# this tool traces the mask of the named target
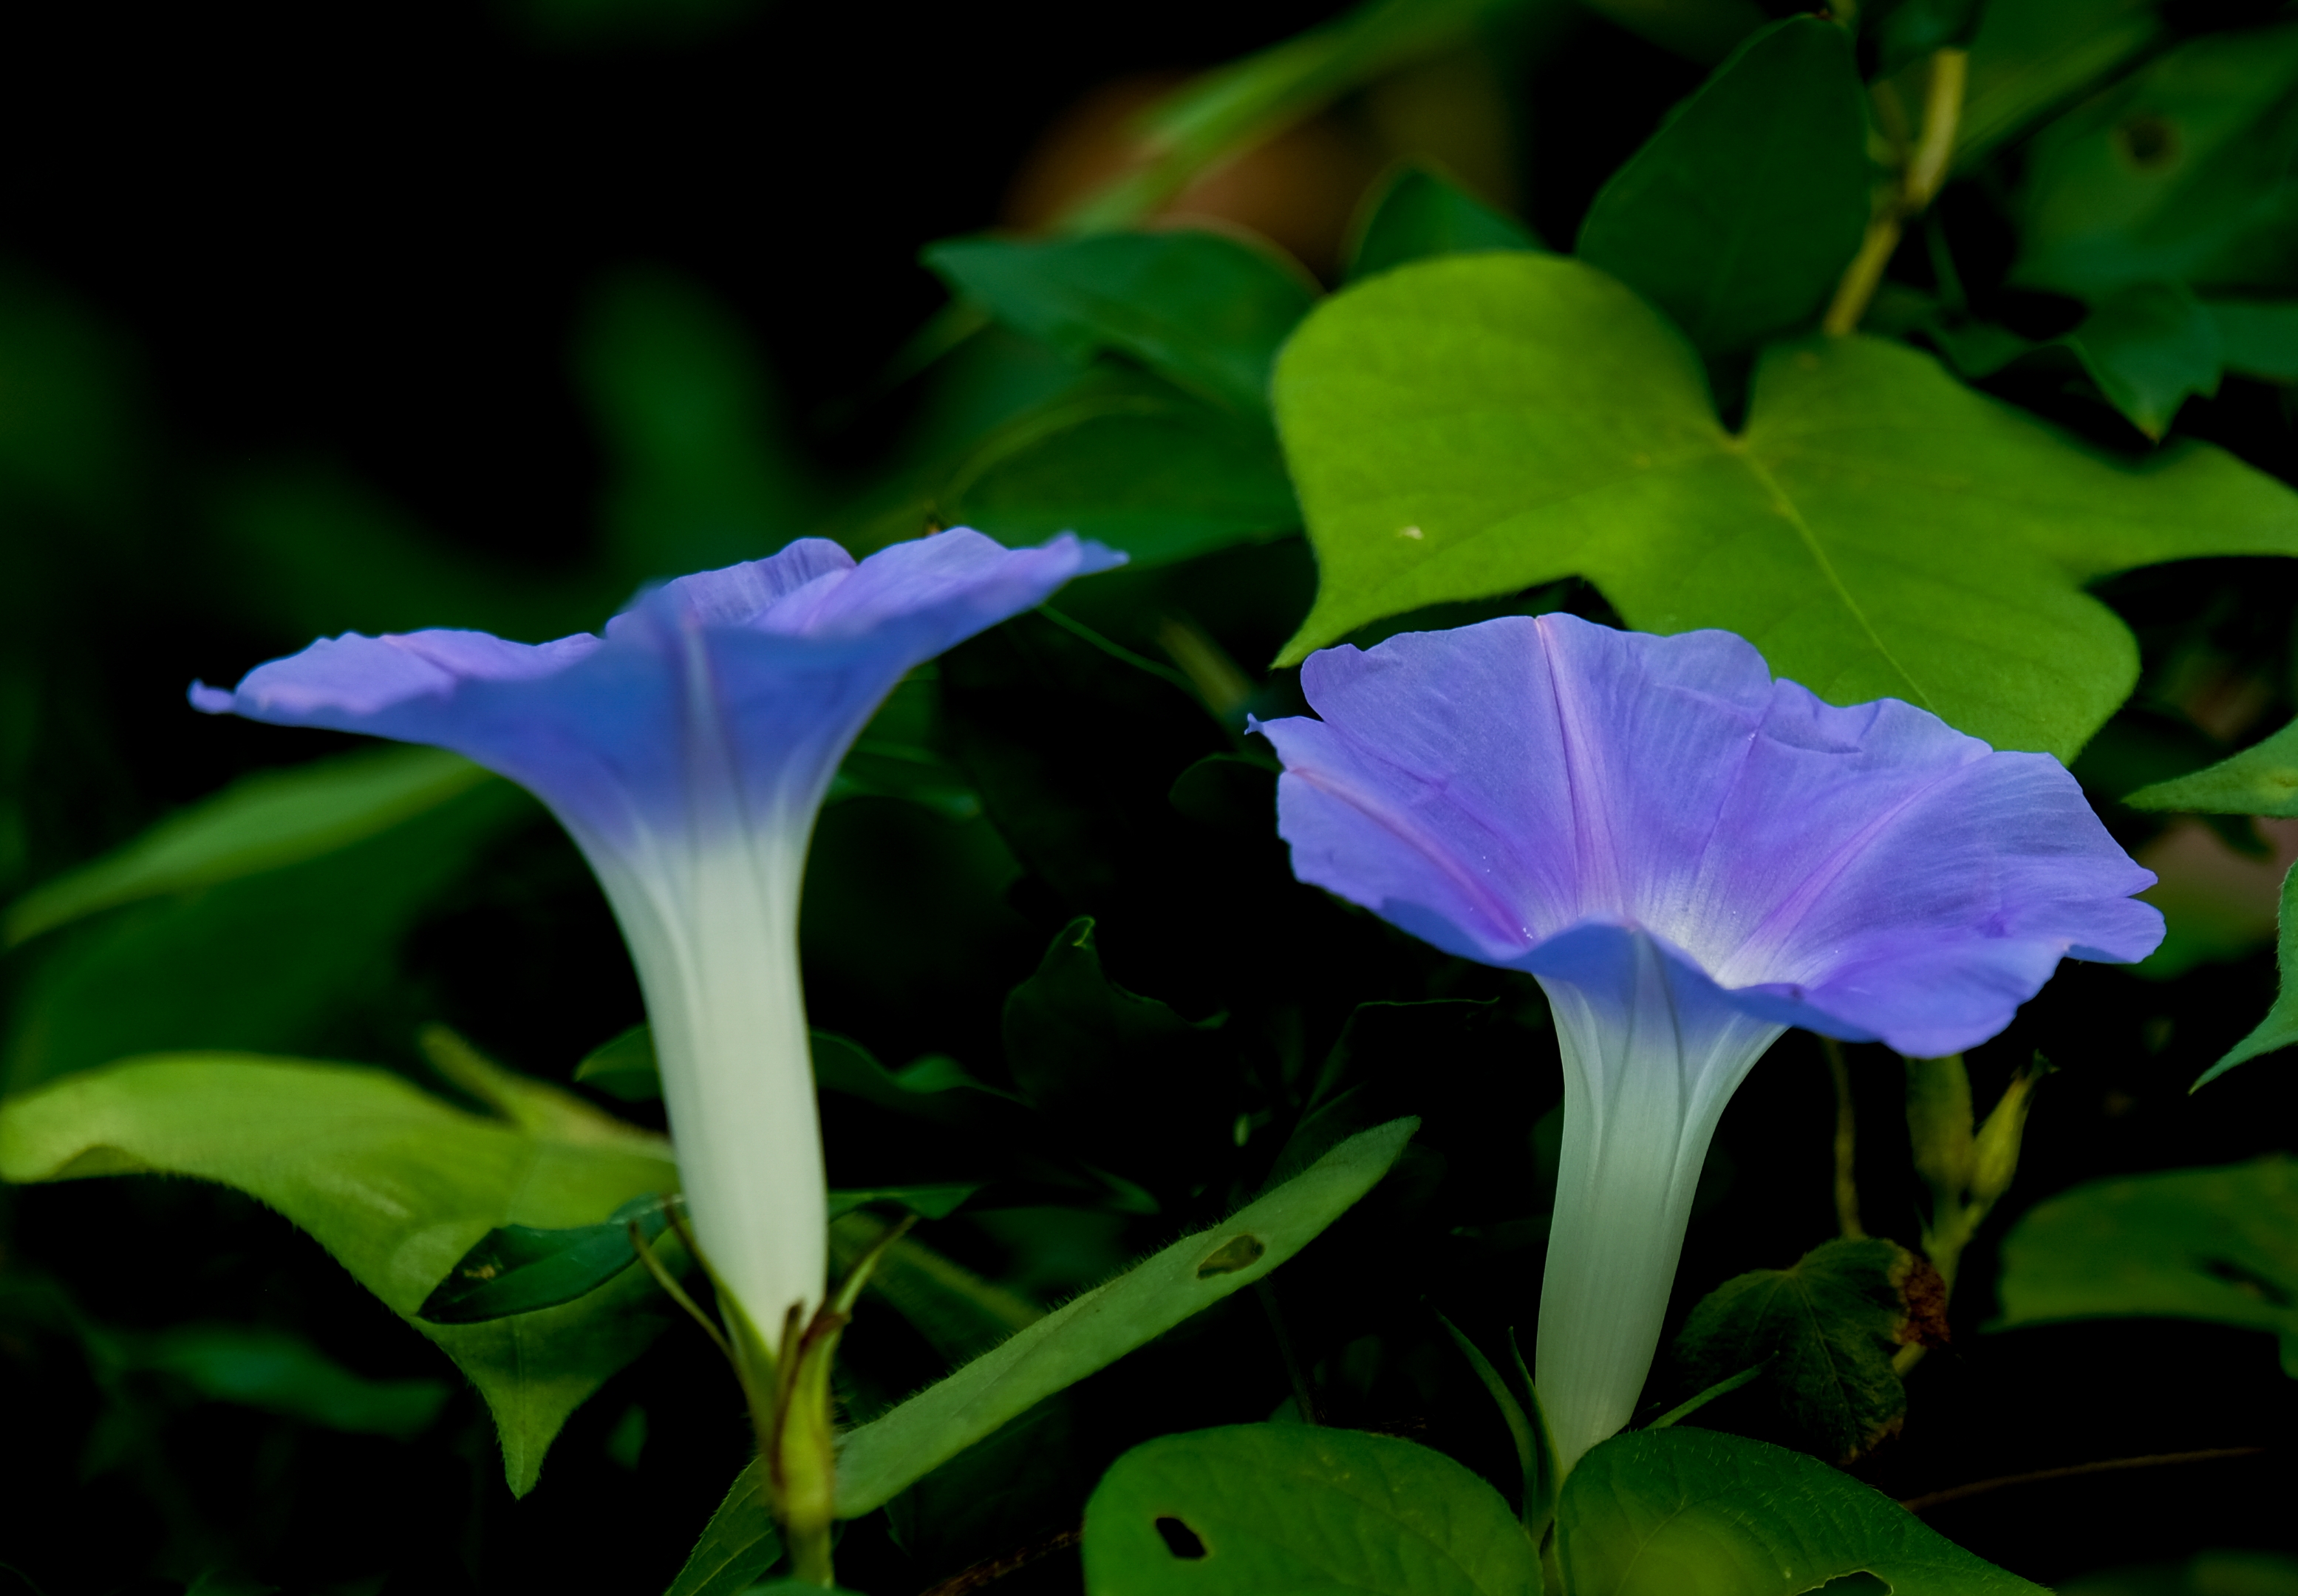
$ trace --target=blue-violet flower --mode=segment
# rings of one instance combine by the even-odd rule
[[[1306,661],[1302,686],[1318,715],[1261,724],[1284,761],[1277,806],[1296,873],[1453,955],[1535,975],[1550,996],[1566,1078],[1564,1139],[1539,1319],[1536,1381],[1564,1468],[1629,1419],[1656,1349],[1701,1163],[1726,1102],[1759,1056],[1789,1025],[1926,1057],[1961,1051],[1998,1033],[2065,956],[2120,962],[2143,958],[2162,939],[2162,916],[2129,897],[2154,880],[2112,842],[2064,768],[2046,755],[1997,751],[1897,699],[1839,708],[1770,674],[1756,649],[1730,633],[1637,635],[1550,614],[1324,650]]]
[[[797,953],[797,916],[805,856],[814,817],[845,749],[905,672],[970,635],[1040,602],[1070,578],[1117,565],[1123,557],[1067,534],[1040,548],[1011,551],[968,529],[889,547],[857,564],[834,542],[801,539],[768,558],[684,577],[644,594],[604,630],[531,646],[460,630],[328,639],[253,670],[231,692],[194,684],[194,706],[275,723],[335,728],[454,749],[534,791],[571,832],[602,883],[632,953],[651,1021],[686,1203],[704,1252],[759,1333],[778,1337],[790,1309],[808,1317],[822,1302],[827,1269],[824,1172]]]

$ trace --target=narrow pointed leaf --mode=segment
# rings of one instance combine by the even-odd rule
[[[2121,799],[2127,806],[2146,811],[2286,817],[2298,816],[2298,722],[2293,722],[2249,748],[2200,771],[2138,790]]]
[[[358,751],[284,770],[258,773],[163,821],[114,851],[37,888],[10,906],[0,940],[11,947],[75,919],[126,903],[210,886],[317,856],[388,829],[493,777],[461,757],[430,748],[397,748]]]
[[[847,1518],[868,1512],[944,1461],[1054,1393],[1067,1387],[1271,1270],[1298,1252],[1375,1185],[1403,1149],[1418,1122],[1407,1119],[1368,1131],[1335,1148],[1310,1170],[1219,1225],[1182,1240],[1021,1330],[990,1352],[844,1438],[839,1468],[839,1513]]]

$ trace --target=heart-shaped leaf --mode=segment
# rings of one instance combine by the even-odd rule
[[[2298,495],[2212,447],[2181,443],[2135,464],[2081,446],[2028,415],[1963,387],[1923,353],[1857,336],[1772,346],[1758,363],[1747,427],[1733,434],[1717,420],[1694,354],[1657,312],[1606,275],[1577,260],[1527,254],[1449,258],[1403,268],[1335,296],[1310,317],[1284,354],[1275,386],[1279,423],[1322,572],[1315,609],[1280,657],[1288,663],[1370,621],[1438,602],[1509,593],[1575,573],[1593,581],[1633,627],[1664,633],[1721,626],[1755,641],[1777,672],[1840,704],[1895,696],[1999,746],[2072,755],[2131,690],[2138,660],[2129,630],[2081,585],[2129,566],[2211,554],[2298,553]]]
[[[1962,1550],[1874,1489],[1801,1453],[1747,1438],[1680,1426],[1622,1435],[1591,1450],[1565,1483],[1558,1511],[1558,1551],[1566,1589],[1575,1596],[1795,1596],[1847,1575],[1866,1573],[1880,1577],[1896,1596],[2043,1596],[2041,1589]]]
[[[1490,1484],[1440,1451],[1397,1438],[1304,1425],[1262,1424],[1161,1436],[1126,1453],[1105,1474],[1087,1506],[1084,1539],[1087,1587],[1099,1596],[1256,1596],[1274,1592],[1391,1596],[1533,1596],[1540,1585],[1537,1555],[1509,1505]]]

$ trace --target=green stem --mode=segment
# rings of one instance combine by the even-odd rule
[[[1841,1236],[1855,1239],[1864,1236],[1855,1173],[1856,1123],[1849,1075],[1840,1042],[1834,1038],[1822,1036],[1820,1042],[1833,1090],[1836,1110],[1833,1145],[1834,1175],[1833,1194]]]
[[[1921,133],[1907,157],[1896,189],[1877,209],[1860,249],[1845,273],[1822,323],[1824,332],[1843,336],[1856,331],[1876,292],[1907,219],[1922,213],[1944,182],[1954,153],[1968,80],[1969,52],[1960,48],[1945,48],[1931,55]]]

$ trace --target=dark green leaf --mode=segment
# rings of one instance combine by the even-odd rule
[[[1348,267],[1348,279],[1353,282],[1415,260],[1441,255],[1498,250],[1536,250],[1542,246],[1526,225],[1488,205],[1437,174],[1418,166],[1401,169],[1383,191],[1366,220]]]
[[[209,496],[205,517],[234,575],[227,592],[235,605],[285,649],[349,629],[376,634],[440,626],[474,628],[515,638],[541,640],[598,625],[603,611],[629,595],[591,581],[540,579],[533,570],[452,543],[372,486],[332,466],[295,464],[247,470],[226,477]]]
[[[2106,298],[2066,339],[2110,402],[2151,439],[2160,439],[2187,396],[2216,394],[2223,365],[2219,328],[2210,312],[2182,286],[2158,283],[2132,285]]]
[[[1222,235],[1186,230],[1031,242],[954,240],[930,246],[924,260],[957,294],[980,299],[1002,320],[1081,360],[1104,351],[1120,353],[1200,396],[1249,416],[1265,414],[1269,371],[1278,347],[1312,302],[1312,288],[1277,259]]]
[[[70,298],[12,265],[0,271],[0,390],[11,397],[0,412],[0,503],[19,515],[27,502],[84,527],[116,525],[131,507],[145,440],[128,352],[112,333]],[[21,526],[4,551],[12,576],[16,555],[37,556]]]
[[[1971,45],[1964,107],[1959,125],[1955,165],[1966,170],[2043,116],[2079,98],[2153,44],[2167,29],[2152,0],[1988,0]]]
[[[1492,1487],[1442,1453],[1398,1438],[1303,1425],[1253,1425],[1161,1436],[1128,1451],[1104,1476],[1087,1508],[1083,1544],[1087,1587],[1106,1596],[1258,1596],[1276,1592],[1318,1596],[1376,1592],[1387,1596],[1534,1596],[1541,1587],[1538,1557],[1514,1514]]]
[[[2104,399],[2148,437],[2159,441],[2188,396],[2216,394],[2224,368],[2224,343],[2216,317],[2182,285],[2151,282],[2115,291],[2071,331],[2050,341],[2029,340],[1994,324],[1930,322],[1922,329],[1963,376],[1981,379],[2013,366],[2077,371],[2088,376]]]
[[[1087,381],[999,427],[964,461],[943,492],[936,518],[976,527],[1010,544],[1037,542],[1067,530],[1127,552],[1136,566],[1153,566],[1287,533],[1300,525],[1300,514],[1274,438],[1264,421],[1205,403],[1152,378],[1115,371]]]
[[[8,1101],[0,1119],[0,1178],[23,1183],[149,1171],[219,1181],[252,1195],[312,1236],[361,1283],[455,1359],[493,1409],[513,1493],[532,1489],[550,1443],[576,1405],[645,1347],[664,1323],[654,1283],[633,1270],[570,1304],[473,1325],[434,1325],[416,1316],[440,1283],[482,1237],[509,1224],[558,1230],[596,1223],[632,1198],[674,1187],[677,1173],[666,1141],[615,1121],[559,1089],[495,1069],[468,1053],[439,1055],[461,1084],[503,1113],[495,1120],[463,1112],[384,1071],[244,1055],[192,1054],[135,1060],[83,1072]]]
[[[1683,1390],[1698,1391],[1758,1365],[1763,1372],[1729,1408],[1738,1429],[1751,1421],[1770,1437],[1839,1463],[1851,1462],[1897,1432],[1905,1416],[1905,1397],[1892,1356],[1911,1338],[1908,1284],[1930,1266],[1887,1238],[1833,1240],[1810,1252],[1790,1269],[1755,1270],[1727,1281],[1697,1304],[1672,1347]]]
[[[1624,1434],[1592,1449],[1566,1480],[1560,1502],[1558,1552],[1571,1596],[1793,1596],[1859,1572],[1878,1575],[1896,1596],[2043,1596],[2041,1589],[1962,1551],[1886,1496],[1812,1458],[1765,1443],[1688,1426]]]
[[[911,672],[880,706],[840,764],[824,802],[869,796],[902,798],[921,805],[951,821],[966,821],[980,815],[980,800],[961,773],[937,751],[939,707],[937,667],[930,665]]]
[[[1277,384],[1281,427],[1321,567],[1317,608],[1281,657],[1291,661],[1369,620],[1440,601],[1518,591],[1576,572],[1595,582],[1631,625],[1664,633],[1711,625],[1740,632],[1764,650],[1773,670],[1840,704],[1897,696],[2000,747],[2074,754],[2137,680],[2137,649],[2126,627],[2081,586],[2113,570],[2212,553],[2298,553],[2298,494],[2211,447],[2176,444],[2138,466],[2086,449],[2021,412],[1971,392],[1916,351],[1857,336],[1770,349],[1757,367],[1748,424],[1734,436],[1718,424],[1692,354],[1649,308],[1590,266],[1550,256],[1459,257],[1407,267],[1337,295],[1311,317],[1288,348]]]
[[[927,1220],[946,1218],[982,1188],[979,1184],[940,1183],[856,1189],[831,1189],[828,1194],[828,1212],[833,1220],[871,1205],[897,1206]]]
[[[624,1030],[591,1052],[577,1065],[573,1078],[626,1102],[659,1100],[661,1094],[659,1067],[649,1025],[642,1023]]]
[[[992,1435],[943,1464],[886,1504],[887,1521],[905,1551],[923,1566],[962,1568],[1078,1525],[1104,1457],[1091,1455],[1092,1435],[1077,1434],[1076,1402],[1064,1392],[1038,1403]]]
[[[1303,1174],[1259,1199],[1220,1225],[1188,1236],[1042,1318],[940,1382],[847,1435],[839,1459],[838,1510],[846,1518],[868,1512],[1004,1424],[1283,1264],[1372,1187],[1401,1154],[1418,1121],[1404,1121],[1377,1129],[1339,1146]],[[1203,1264],[1232,1252],[1240,1237],[1250,1237],[1261,1250],[1244,1266],[1205,1274]]]
[[[613,550],[623,570],[633,578],[667,576],[769,554],[811,518],[811,492],[800,458],[785,441],[774,397],[742,323],[696,284],[666,272],[617,275],[599,285],[580,337],[576,368],[616,470],[605,512]]]
[[[672,1196],[656,1193],[627,1202],[601,1224],[557,1229],[510,1224],[490,1232],[460,1259],[417,1311],[417,1317],[434,1324],[471,1324],[572,1302],[638,1263],[627,1229],[634,1220],[646,1242],[652,1243],[666,1229]]]
[[[2268,302],[2211,300],[2205,306],[2218,329],[2226,370],[2280,384],[2298,383],[2298,301]]]
[[[2284,1371],[2298,1378],[2298,1163],[2279,1154],[2220,1168],[2179,1170],[2083,1185],[2046,1200],[2023,1214],[2004,1239],[1999,1293],[2003,1313],[1989,1329],[2106,1317],[2170,1317],[2264,1330],[2278,1338]]]
[[[1806,17],[1782,21],[1750,37],[1608,181],[1588,211],[1576,244],[1580,257],[1624,282],[1673,318],[1699,351],[1710,357],[1741,350],[1814,318],[1859,246],[1872,210],[1864,95],[1847,31],[1833,23]]]
[[[1145,115],[1135,130],[1141,149],[1153,153],[1145,168],[1113,181],[1076,207],[1067,220],[1080,230],[1137,225],[1200,174],[1318,112],[1336,97],[1391,72],[1469,44],[1484,23],[1518,9],[1524,0],[1366,0],[1341,17],[1194,78]],[[1762,13],[1746,0],[1687,0],[1671,10],[1695,12],[1694,30],[1704,31],[1720,12],[1744,29],[1759,24]],[[1714,54],[1719,57],[1738,35],[1730,32]]]
[[[2220,261],[2262,231],[2287,237],[2291,160],[2298,146],[2298,23],[2207,36],[2182,44],[2112,91],[2054,122],[2030,143],[2026,182],[2021,192],[2021,252],[2011,276],[2015,284],[2096,299],[2126,286],[2155,280],[2243,287],[2247,274],[2223,269]]]
[[[781,1556],[781,1543],[766,1502],[766,1481],[763,1462],[754,1459],[738,1476],[704,1529],[665,1596],[736,1596],[751,1589]]]
[[[913,1237],[897,1239],[880,1254],[866,1289],[893,1306],[953,1367],[973,1358],[1044,1316],[1043,1310],[938,1253]],[[831,1260],[840,1273],[849,1270],[874,1246],[884,1241],[890,1227],[874,1215],[855,1211],[837,1219],[831,1229]]]
[[[1986,7],[1984,0],[1881,0],[1881,4],[1862,7],[1856,16],[1863,33],[1874,39],[1878,72],[1887,76],[1943,48],[1970,46]]]
[[[2241,1063],[2298,1043],[2298,866],[2285,875],[2277,906],[2277,962],[2278,988],[2275,1003],[2256,1027],[2195,1080],[2194,1088],[2199,1088]]]
[[[138,900],[194,890],[310,860],[385,831],[495,778],[459,756],[428,748],[393,747],[362,750],[281,770],[259,772],[157,823],[119,848],[44,884],[9,906],[0,941],[10,947],[84,916]]]
[[[1079,1140],[1085,1156],[1117,1162],[1144,1145],[1155,1148],[1162,1163],[1190,1168],[1225,1137],[1236,1112],[1228,1044],[1221,1030],[1224,1015],[1192,1023],[1161,1002],[1125,991],[1104,973],[1092,917],[1080,917],[1054,937],[1035,973],[1009,994],[1002,1020],[1006,1054],[1014,1079],[1031,1105]]]
[[[186,1324],[124,1341],[122,1351],[126,1366],[170,1376],[182,1381],[203,1398],[268,1411],[346,1433],[409,1438],[430,1427],[451,1393],[447,1383],[428,1378],[370,1380],[351,1372],[297,1336],[270,1327],[216,1324]]]
[[[533,798],[504,781],[467,778],[451,765],[446,781],[464,788],[370,835],[311,857],[125,908],[34,948],[36,960],[10,1018],[5,1079],[11,1090],[120,1057],[162,1050],[317,1048],[333,1040],[328,1023],[383,995],[396,968],[398,948],[420,915],[495,839],[541,815]]]

